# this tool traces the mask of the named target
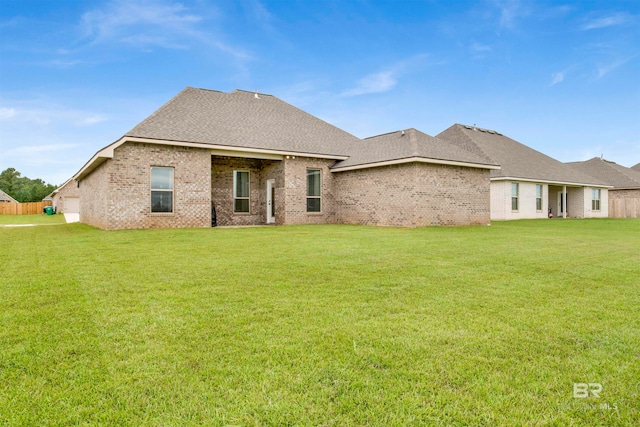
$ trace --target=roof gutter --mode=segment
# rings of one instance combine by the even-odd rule
[[[414,157],[377,162],[363,164],[343,167],[332,167],[330,172],[341,172],[362,169],[395,165],[410,163],[421,163],[436,164],[484,169],[489,169],[496,170],[500,169],[500,166],[454,161],[438,159],[434,159],[414,156]]]
[[[290,156],[318,158],[337,160],[346,160],[349,156],[277,150],[243,147],[229,146],[214,144],[166,140],[125,136],[97,152],[73,177],[76,181],[80,181],[107,160],[113,158],[115,149],[128,142],[161,145],[200,148],[211,150],[212,154],[223,156],[235,157],[256,158],[280,160],[285,156]]]
[[[575,186],[582,187],[586,186],[593,187],[607,188],[611,188],[614,186],[603,184],[583,183],[569,182],[555,181],[539,179],[535,179],[515,177],[497,177],[489,179],[492,181],[513,181],[530,182],[550,184]]]

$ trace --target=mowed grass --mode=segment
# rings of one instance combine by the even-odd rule
[[[225,229],[146,230],[106,232],[80,224],[0,229],[0,425],[200,425],[447,426],[588,425],[627,426],[640,425],[640,220],[548,220],[503,222],[484,227],[402,229],[349,226],[302,226]],[[573,398],[574,383],[601,383],[600,397]]]
[[[0,227],[8,225],[17,225],[34,224],[38,225],[53,224],[57,224],[66,223],[65,219],[63,214],[49,215],[42,214],[28,215],[6,215],[0,214]]]

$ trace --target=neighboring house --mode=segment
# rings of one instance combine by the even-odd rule
[[[80,221],[105,229],[192,227],[208,227],[215,221],[219,225],[305,224],[336,223],[405,226],[488,224],[490,219],[489,176],[500,167],[493,160],[411,129],[362,140],[270,95],[241,91],[227,93],[188,87],[121,138],[96,153],[73,178],[80,190]]]
[[[567,165],[526,146],[493,130],[480,129],[474,126],[456,124],[436,136],[456,146],[475,153],[500,165],[500,169],[491,170],[491,220],[500,220],[535,218],[547,218],[550,214],[554,217],[570,217],[581,218],[608,217],[608,185],[601,180],[587,175]]]
[[[51,197],[52,204],[58,213],[79,214],[80,210],[80,193],[77,182],[72,177],[51,193],[49,197]]]
[[[596,157],[589,160],[580,162],[569,162],[567,164],[582,172],[607,183],[613,187],[608,189],[608,213],[609,217],[622,218],[640,218],[640,171],[625,167],[601,158]]]
[[[4,191],[0,190],[0,203],[18,203],[16,200],[6,193]]]

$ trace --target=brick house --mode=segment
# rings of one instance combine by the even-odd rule
[[[550,214],[555,217],[594,218],[608,216],[608,184],[601,179],[586,174],[495,131],[459,124],[455,124],[435,137],[474,153],[482,158],[489,159],[500,165],[500,169],[494,169],[490,171],[491,220],[504,220],[534,218],[547,218]]]
[[[58,213],[79,214],[80,205],[79,201],[80,193],[77,182],[72,177],[51,193],[48,197],[51,197],[52,204]]]
[[[612,186],[608,191],[608,216],[615,218],[640,218],[640,170],[636,170],[619,165],[614,162],[608,161],[602,158],[595,157],[589,160],[580,162],[569,162],[567,164],[586,174],[603,181]]]
[[[227,93],[188,87],[118,140],[97,152],[74,177],[80,196],[80,221],[104,229],[210,227],[214,217],[217,225],[308,224],[332,223],[407,226],[488,224],[490,220],[489,172],[500,168],[494,160],[412,129],[395,132],[362,140],[270,95],[235,90]]]

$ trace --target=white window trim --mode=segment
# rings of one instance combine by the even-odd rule
[[[171,166],[151,166],[150,169],[149,181],[150,187],[149,195],[150,199],[150,213],[153,215],[162,216],[173,215],[175,211],[175,168]],[[153,169],[172,169],[171,184],[172,189],[154,189],[152,185],[152,181],[151,177]],[[153,212],[152,196],[153,192],[170,192],[172,196],[171,211],[169,212]]]
[[[306,171],[306,192],[305,190],[306,195],[305,204],[307,207],[306,213],[310,215],[315,215],[322,214],[323,210],[323,204],[324,204],[322,200],[323,188],[322,169],[318,168],[307,168]],[[320,196],[310,196],[308,193],[308,188],[309,184],[308,183],[309,171],[318,171],[320,176]],[[316,199],[320,200],[320,211],[308,211],[308,199]]]
[[[543,185],[539,184],[536,184],[536,211],[538,212],[542,212],[544,207],[543,199],[544,189]],[[540,195],[538,198],[537,190],[538,192],[538,187],[540,190]],[[540,209],[538,209],[538,200],[540,200]]]
[[[251,202],[250,198],[251,194],[251,174],[250,170],[233,170],[233,214],[251,214]],[[248,192],[248,196],[244,197],[237,197],[237,179],[238,173],[245,173],[245,171],[248,175],[248,186],[249,184]],[[248,200],[248,211],[236,211],[236,200]]]
[[[601,200],[602,196],[601,189],[592,189],[592,211],[599,212],[601,209]],[[594,208],[594,205],[597,205],[597,209]],[[593,196],[597,194],[597,198]]]
[[[519,200],[519,183],[513,183],[512,181],[511,186],[511,199],[510,197],[511,211],[514,212],[519,212],[519,205],[520,207]],[[513,193],[513,188],[514,184],[516,187],[516,195],[514,196]],[[516,201],[516,207],[514,210],[513,205],[513,200],[515,197]]]

